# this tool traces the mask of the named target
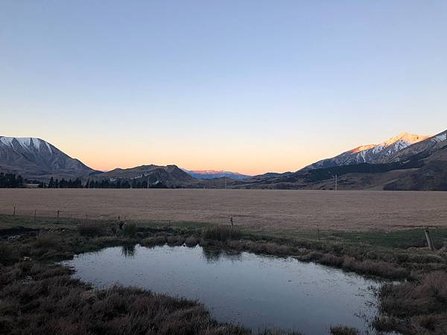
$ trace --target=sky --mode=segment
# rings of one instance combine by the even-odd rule
[[[378,143],[403,131],[431,135],[447,129],[447,1],[443,0],[311,0],[223,0],[219,1],[149,0],[116,1],[88,0],[67,1],[45,0],[0,0],[0,135],[41,137],[95,169],[103,170],[147,164],[176,164],[184,168],[226,170],[250,174],[293,171],[317,160],[332,156],[362,144]]]

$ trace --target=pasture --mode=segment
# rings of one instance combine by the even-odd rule
[[[55,217],[58,210],[61,217],[71,218],[112,219],[119,217],[126,220],[140,221],[185,222],[229,224],[232,216],[235,225],[259,231],[280,232],[317,229],[326,230],[355,231],[384,230],[391,231],[399,229],[425,227],[445,227],[447,223],[447,192],[401,192],[367,191],[241,190],[176,189],[10,189],[0,189],[0,214],[12,214],[15,206],[16,215],[46,217]]]

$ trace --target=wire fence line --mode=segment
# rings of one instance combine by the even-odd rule
[[[0,215],[15,217],[19,218],[22,217],[30,218],[35,220],[48,219],[54,222],[72,220],[81,222],[84,221],[95,221],[99,220],[108,221],[144,221],[165,224],[170,224],[174,221],[168,219],[142,218],[141,217],[135,218],[124,215],[108,214],[94,213],[96,214],[88,213],[84,213],[81,211],[72,211],[60,209],[38,209],[22,208],[14,204],[9,210],[4,208],[0,210]]]

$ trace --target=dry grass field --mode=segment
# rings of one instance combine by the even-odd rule
[[[153,221],[164,220],[221,223],[228,224],[230,216],[234,218],[234,223],[254,229],[279,230],[313,229],[356,230],[360,231],[373,229],[388,230],[426,226],[447,226],[447,192],[394,192],[372,191],[293,191],[271,190],[197,190],[131,189],[125,190],[103,189],[0,189],[0,214],[11,214],[16,205],[16,215],[34,215],[34,211],[40,216],[55,216],[58,209],[62,217],[92,218],[106,219],[119,217],[129,220],[144,220]]]

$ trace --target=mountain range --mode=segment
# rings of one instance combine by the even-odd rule
[[[236,172],[226,171],[220,170],[222,171],[210,170],[188,170],[184,169],[185,172],[197,179],[204,180],[214,179],[219,178],[227,178],[235,180],[243,180],[251,177],[252,176],[241,174]]]
[[[257,176],[246,180],[236,187],[243,188],[305,189],[332,189],[336,187],[341,189],[412,190],[447,190],[447,130],[430,137],[403,133],[380,144],[363,146],[347,151],[334,157],[317,162],[295,172]]]
[[[83,180],[108,181],[127,181],[142,182],[149,187],[167,187],[216,188],[263,188],[286,189],[356,189],[415,190],[447,190],[447,130],[433,136],[427,136],[402,133],[379,144],[362,145],[333,157],[321,160],[295,172],[279,173],[271,173],[255,176],[250,176],[228,171],[199,170],[193,171],[182,169],[175,165],[160,166],[154,165],[146,165],[125,169],[118,168],[107,172],[96,171],[76,159],[69,156],[51,144],[41,139],[29,137],[25,138],[0,136],[0,171],[18,174],[28,179],[47,181],[51,178],[79,178]],[[335,175],[337,180],[337,186],[335,186]]]

